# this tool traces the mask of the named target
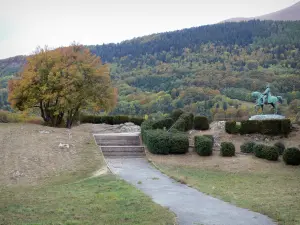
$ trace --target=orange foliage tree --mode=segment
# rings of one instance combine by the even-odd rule
[[[62,124],[65,119],[66,127],[70,128],[80,109],[86,109],[91,108],[109,111],[116,105],[116,91],[112,86],[110,78],[109,69],[107,65],[103,65],[99,57],[91,54],[89,50],[80,45],[75,44],[69,47],[64,47],[53,50],[43,49],[38,49],[34,55],[28,57],[26,65],[18,78],[9,81],[9,101],[13,107],[22,111],[36,107],[40,110],[41,116],[46,123],[52,126],[58,126]]]

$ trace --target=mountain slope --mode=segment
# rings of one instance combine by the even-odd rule
[[[194,113],[211,116],[215,119],[240,118],[253,110],[245,102],[253,102],[251,91],[263,91],[267,82],[272,85],[272,94],[282,95],[288,104],[300,98],[300,21],[266,21],[252,20],[247,22],[218,24],[150,35],[121,42],[117,44],[111,44],[86,46],[95,54],[101,57],[104,62],[110,64],[111,74],[114,84],[118,89],[119,97],[117,106],[113,113],[118,114],[141,115],[159,115],[167,113],[176,108],[181,108]],[[0,79],[0,87],[2,83],[2,98],[0,93],[0,103],[7,99],[7,79]],[[287,105],[281,109],[287,111]],[[7,106],[6,101],[2,106]],[[292,115],[297,114],[293,110]],[[4,68],[9,68],[7,64]]]
[[[233,18],[223,21],[224,22],[234,22],[247,21],[255,19],[262,20],[266,20],[285,21],[295,21],[300,20],[300,2],[297,3],[284,9],[268,14],[260,16],[248,18]]]

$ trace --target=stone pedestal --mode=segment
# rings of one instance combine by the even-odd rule
[[[286,117],[281,115],[271,114],[267,114],[265,115],[255,115],[249,118],[249,120],[278,120],[285,119]]]

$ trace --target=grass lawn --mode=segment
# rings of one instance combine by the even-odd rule
[[[75,183],[49,185],[42,187],[32,189],[16,188],[0,192],[0,224],[11,225],[25,224],[28,225],[40,225],[51,224],[60,225],[95,224],[100,225],[147,224],[151,225],[154,224],[169,225],[174,224],[174,215],[166,209],[152,202],[150,198],[146,196],[132,186],[112,175],[105,175],[102,177],[94,178]]]
[[[103,157],[93,139],[90,125],[81,125],[70,130],[66,129],[53,128],[29,124],[0,124],[0,225],[96,225],[129,225],[141,224],[150,225],[154,224],[163,225],[175,225],[175,215],[165,208],[156,204],[148,197],[131,185],[113,175],[108,173]],[[69,148],[59,148],[60,143],[69,144]],[[101,176],[96,177],[92,175],[100,174],[104,171]]]
[[[231,159],[227,159],[217,156],[209,157],[205,159],[196,155],[187,155],[180,159],[180,156],[166,156],[166,158],[149,155],[154,164],[163,172],[177,180],[187,184],[203,192],[238,206],[252,210],[266,215],[284,225],[300,225],[300,168],[285,166],[282,161],[274,163],[254,158],[251,156],[243,156],[241,159],[242,163],[247,162],[249,163],[238,166],[239,157],[234,157]],[[221,163],[221,159],[227,165],[229,162],[236,163],[235,170],[226,168],[222,166],[216,167],[215,162]],[[182,165],[184,160],[190,161],[190,164]],[[252,165],[260,165],[257,169]],[[194,163],[198,158],[198,164]],[[266,165],[264,170],[263,164]]]

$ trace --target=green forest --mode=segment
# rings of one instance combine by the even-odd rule
[[[117,44],[110,44],[86,46],[95,54],[101,57],[103,62],[109,64],[111,76],[114,84],[118,90],[118,101],[117,106],[111,114],[144,115],[158,117],[168,113],[177,108],[181,108],[193,113],[207,116],[212,119],[218,120],[242,118],[254,113],[254,100],[251,96],[251,91],[264,91],[266,84],[270,83],[273,96],[282,95],[285,101],[280,107],[280,113],[295,119],[300,107],[300,22],[266,21],[253,20],[246,22],[217,24],[186,29],[170,32],[154,34],[121,42]],[[7,82],[21,68],[25,61],[25,57],[16,57],[0,61],[0,109],[11,110],[7,101]],[[269,105],[265,111],[272,112]]]

